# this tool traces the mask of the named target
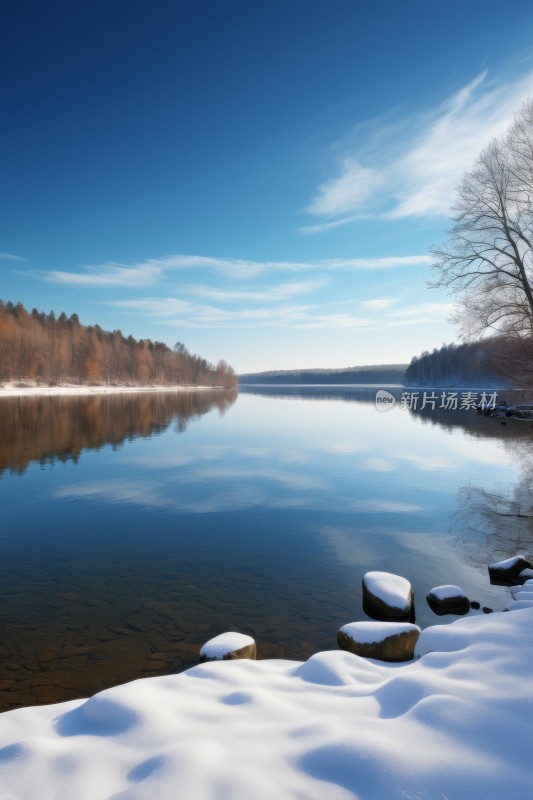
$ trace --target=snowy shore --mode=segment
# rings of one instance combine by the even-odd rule
[[[156,385],[144,386],[122,385],[80,385],[68,384],[53,386],[27,384],[21,385],[13,383],[0,384],[0,399],[5,397],[52,396],[68,396],[102,394],[171,392],[184,391],[207,391],[224,388],[219,387],[188,385],[172,385],[168,386]]]
[[[0,716],[0,783],[2,800],[154,800],[209,800],[301,800],[312,797],[321,800],[502,800],[521,800],[530,794],[533,778],[531,743],[533,739],[533,607],[511,612],[472,616],[423,630],[416,647],[416,660],[403,664],[387,664],[340,651],[321,652],[304,663],[281,660],[206,662],[181,674],[139,680],[110,689],[84,700],[7,712]]]

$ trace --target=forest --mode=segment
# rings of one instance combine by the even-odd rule
[[[326,385],[337,384],[377,384],[381,383],[396,384],[401,384],[403,381],[406,365],[400,364],[392,365],[376,365],[356,367],[350,367],[342,369],[315,369],[272,371],[257,373],[240,374],[238,377],[241,384],[304,384],[311,385],[322,384]]]
[[[221,359],[215,366],[197,355],[189,353],[186,347],[178,342],[172,350],[165,343],[123,335],[120,330],[105,331],[97,325],[87,326],[81,324],[77,314],[67,317],[64,312],[56,316],[52,310],[47,314],[34,309],[29,313],[22,304],[0,301],[0,382],[16,382],[20,384],[29,381],[52,385],[64,383],[124,385],[187,385],[236,387],[237,380],[232,367]]]
[[[505,336],[495,336],[468,343],[444,345],[440,348],[414,357],[406,370],[405,385],[445,386],[462,385],[476,385],[523,388],[531,385],[533,374],[533,340],[529,338],[512,338]]]

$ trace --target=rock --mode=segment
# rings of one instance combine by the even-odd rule
[[[483,607],[482,609],[483,613],[487,614],[492,613],[493,613],[493,609],[488,607]]]
[[[529,575],[524,573],[525,570],[531,569],[531,564],[527,561],[523,555],[517,555],[508,559],[494,563],[488,566],[489,575],[491,584],[502,585],[511,585],[524,580],[533,576],[533,572]]]
[[[428,604],[434,613],[438,615],[454,614],[459,615],[463,615],[469,612],[471,606],[469,600],[460,587],[453,585],[444,585],[432,588],[426,597]]]
[[[471,609],[475,610],[479,610],[480,608],[480,603],[477,601],[471,601],[470,604]]]
[[[410,623],[384,622],[372,622],[364,621],[346,624],[337,632],[337,640],[340,649],[348,651],[356,655],[391,662],[412,661],[416,643],[421,631],[419,627]]]
[[[256,659],[256,643],[252,637],[240,633],[232,632],[226,632],[210,640],[204,644],[200,651],[199,659],[199,663],[221,660],[248,659]]]
[[[410,582],[402,577],[391,573],[374,571],[366,573],[363,578],[362,588],[363,592],[363,608],[366,614],[374,619],[385,621],[414,621],[414,594]]]

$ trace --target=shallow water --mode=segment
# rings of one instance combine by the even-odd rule
[[[370,569],[393,571],[407,577],[414,586],[418,625],[449,623],[454,617],[435,617],[424,600],[430,588],[445,583],[459,584],[471,599],[497,610],[507,604],[509,590],[488,584],[487,562],[532,548],[531,497],[533,429],[512,419],[505,425],[467,410],[447,411],[429,408],[414,412],[397,406],[382,414],[375,409],[375,389],[354,387],[245,387],[240,394],[217,393],[6,399],[0,400],[0,544],[0,709],[87,696],[107,686],[145,676],[181,670],[196,663],[200,646],[210,637],[231,628],[253,635],[261,657],[306,658],[318,650],[335,648],[338,627],[362,618],[361,578]]]

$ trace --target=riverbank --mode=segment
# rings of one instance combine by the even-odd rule
[[[187,385],[151,385],[147,386],[123,385],[87,385],[65,384],[54,386],[24,382],[23,384],[15,383],[8,383],[0,384],[0,399],[4,397],[62,396],[106,394],[145,393],[187,391],[203,391],[220,390],[226,387]]]
[[[210,662],[176,675],[138,680],[102,692],[89,699],[7,712],[0,716],[0,772],[3,797],[27,800],[75,797],[79,800],[215,798],[270,800],[274,798],[336,800],[472,798],[519,800],[529,794],[532,778],[530,745],[533,732],[533,642],[530,633],[533,622],[533,607],[505,613],[469,617],[423,630],[416,648],[417,661],[391,665],[340,651],[320,652],[305,662],[279,660]]]

